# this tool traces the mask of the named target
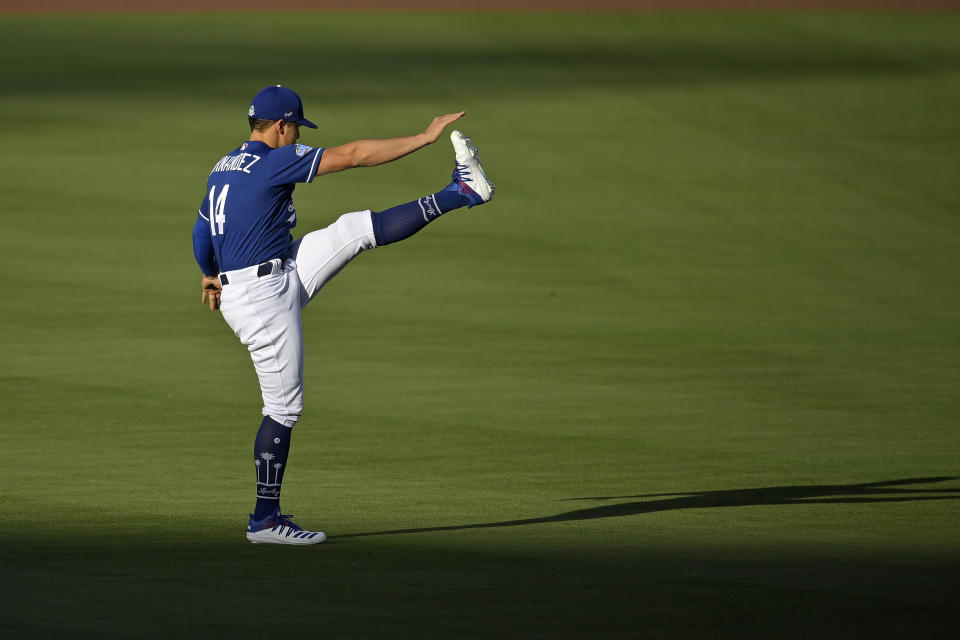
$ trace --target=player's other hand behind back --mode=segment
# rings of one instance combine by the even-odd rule
[[[212,276],[202,275],[202,297],[201,301],[204,303],[209,303],[209,307],[211,311],[220,309],[221,284],[218,276]]]

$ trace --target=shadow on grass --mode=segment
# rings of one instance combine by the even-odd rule
[[[548,516],[496,522],[350,534],[332,540],[373,536],[326,549],[247,544],[239,531],[212,528],[202,520],[192,530],[153,520],[100,530],[6,527],[0,548],[0,615],[7,637],[70,639],[205,637],[240,639],[262,637],[264,616],[281,616],[284,627],[320,638],[551,638],[791,639],[952,637],[957,629],[952,611],[960,565],[951,547],[931,555],[892,555],[880,549],[852,554],[772,547],[745,551],[707,544],[703,547],[607,550],[568,544],[564,548],[513,546],[512,535],[487,535],[483,546],[434,545],[431,537],[393,535],[622,517],[680,509],[830,503],[960,499],[960,490],[932,487],[956,477],[928,477],[861,484],[806,486],[571,498],[575,504],[589,503],[589,507]]]
[[[576,510],[549,516],[495,522],[416,528],[346,534],[331,539],[450,531],[470,529],[508,527],[557,522],[577,521],[604,518],[622,517],[674,510],[730,507],[783,505],[900,502],[960,499],[960,488],[940,489],[916,488],[916,485],[925,485],[959,479],[951,476],[937,476],[845,485],[788,486],[746,489],[573,498],[569,501],[601,501],[643,498],[648,500],[635,501]]]

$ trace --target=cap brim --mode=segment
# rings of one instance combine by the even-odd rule
[[[296,122],[297,124],[311,128],[315,129],[319,128],[315,124],[308,120],[304,118],[297,121]]]

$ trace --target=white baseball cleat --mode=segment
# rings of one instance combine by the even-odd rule
[[[456,164],[453,173],[453,181],[457,186],[459,192],[469,200],[468,208],[487,202],[492,198],[495,191],[495,186],[488,178],[479,157],[477,148],[473,145],[470,139],[458,130],[453,130],[450,137],[455,151]]]
[[[293,523],[289,514],[281,514],[279,508],[262,520],[254,520],[251,513],[247,533],[247,539],[252,543],[269,543],[276,544],[309,545],[322,543],[326,541],[326,536],[324,532],[314,532],[305,530]]]

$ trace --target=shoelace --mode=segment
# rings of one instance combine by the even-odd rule
[[[458,175],[462,181],[467,182],[472,181],[469,170],[468,166],[455,161],[455,169]]]
[[[292,518],[292,514],[281,514],[278,519],[277,523],[273,526],[271,530],[275,531],[279,528],[280,529],[279,533],[284,535],[284,527],[288,528],[292,531],[286,532],[288,536],[291,532],[300,531],[303,529],[289,519]]]

